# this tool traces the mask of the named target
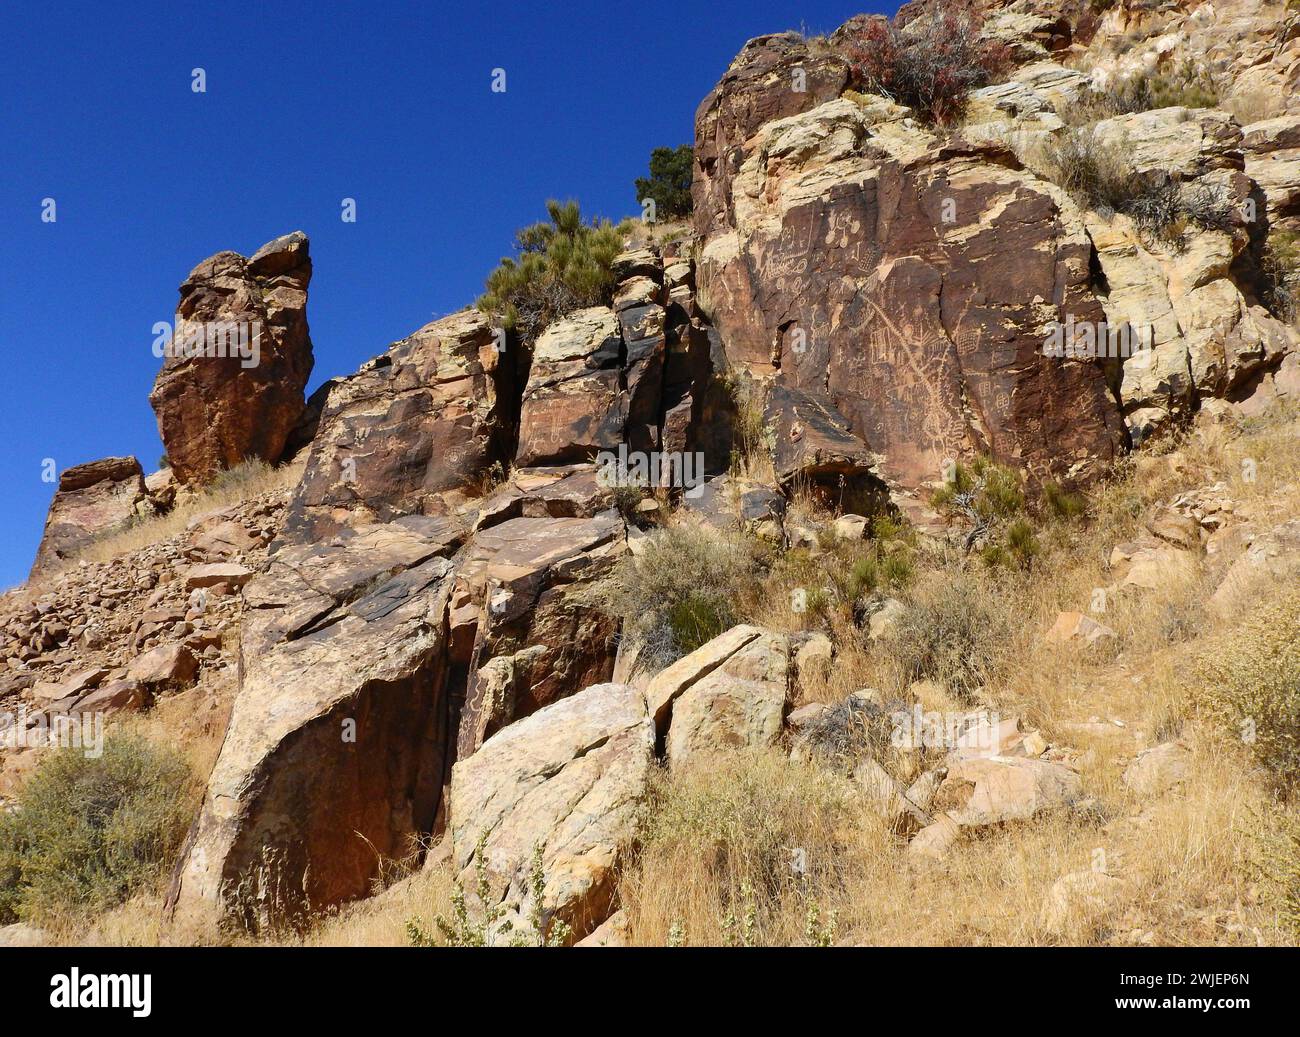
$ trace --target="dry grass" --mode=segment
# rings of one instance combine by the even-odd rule
[[[179,497],[175,506],[167,513],[138,523],[118,533],[96,541],[85,549],[77,558],[91,562],[106,562],[123,555],[133,553],[182,533],[192,519],[205,513],[238,504],[264,494],[286,490],[298,483],[305,461],[298,461],[275,469],[261,462],[249,462],[223,473],[212,483],[197,492]]]
[[[1113,595],[1102,619],[1119,634],[1113,644],[1090,649],[1048,644],[1043,636],[1060,610],[1088,611],[1094,589],[1115,583],[1106,561],[1113,544],[1136,538],[1153,506],[1182,492],[1222,481],[1242,514],[1264,529],[1291,516],[1300,500],[1300,448],[1294,409],[1228,426],[1206,425],[1135,459],[1094,492],[1086,520],[1040,525],[1041,550],[1028,572],[991,571],[943,552],[921,556],[916,586],[901,594],[911,602],[956,579],[975,582],[983,613],[1008,633],[992,641],[982,694],[988,703],[1069,749],[1091,809],[972,836],[938,866],[909,867],[901,843],[831,777],[776,755],[720,758],[659,780],[644,849],[623,883],[635,943],[724,944],[748,930],[759,944],[802,944],[808,906],[837,915],[837,942],[875,944],[1268,944],[1293,942],[1299,892],[1287,848],[1300,828],[1300,808],[1274,800],[1271,783],[1247,748],[1200,711],[1188,680],[1192,659],[1237,629],[1203,606],[1225,563],[1200,561],[1169,574],[1159,587]],[[840,547],[821,557],[775,567],[746,618],[782,630],[822,629],[837,643],[837,658],[830,671],[801,677],[797,701],[837,702],[855,688],[907,689],[896,650],[856,637],[846,611],[832,604],[815,615],[791,612],[787,592],[801,581],[833,582],[829,571],[845,562]],[[1120,780],[1138,750],[1177,735],[1191,748],[1191,773],[1182,787],[1145,801]],[[1123,883],[1109,903],[1074,909],[1048,929],[1042,908],[1060,876],[1100,866]],[[1287,588],[1269,584],[1256,604],[1274,647],[1289,635],[1274,621]],[[802,845],[811,861],[803,879],[780,872],[784,852]],[[927,687],[924,708],[955,709],[939,688]],[[832,516],[809,514],[800,518],[823,528]],[[1244,459],[1254,460],[1255,480],[1243,480]]]
[[[440,859],[396,882],[374,897],[345,907],[298,940],[305,946],[410,946],[405,924],[414,918],[426,932],[437,932],[436,916],[451,917],[452,867],[449,859]]]

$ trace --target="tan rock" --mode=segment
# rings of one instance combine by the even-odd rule
[[[631,945],[630,920],[624,910],[618,910],[591,933],[576,943],[577,947],[626,947]]]
[[[1053,626],[1046,635],[1047,640],[1056,643],[1064,643],[1072,641],[1081,641],[1091,646],[1101,641],[1114,639],[1117,635],[1114,630],[1080,612],[1060,612]]]
[[[763,633],[729,656],[719,666],[695,680],[672,701],[665,753],[671,766],[678,767],[697,757],[734,749],[771,747],[777,743],[782,731],[790,689],[790,645],[786,636]]]
[[[1181,784],[1188,777],[1191,755],[1187,748],[1178,742],[1166,742],[1141,752],[1125,770],[1122,777],[1124,784],[1138,795],[1146,797],[1157,796]]]
[[[158,686],[181,686],[193,680],[198,668],[198,662],[192,651],[182,644],[164,644],[152,649],[134,660],[128,668],[127,679],[147,687]]]
[[[939,814],[934,822],[918,831],[908,845],[906,855],[910,861],[916,862],[937,860],[947,855],[959,839],[961,832],[961,825],[945,814]]]
[[[508,921],[516,933],[530,933],[529,917],[534,911],[531,870],[535,851],[540,848],[545,890],[541,913],[547,924],[558,917],[571,926],[576,940],[591,934],[610,914],[616,869],[634,838],[638,804],[647,790],[653,759],[655,732],[641,693],[625,685],[597,685],[545,708],[491,737],[477,753],[454,766],[451,789],[451,814],[455,864],[468,888],[476,888],[474,857],[481,844],[492,906],[505,914],[490,936],[494,942],[509,942]]]
[[[253,572],[243,566],[232,563],[210,563],[195,566],[189,569],[184,575],[186,587],[191,589],[209,587],[225,584],[234,587],[241,587],[252,578]]]
[[[1037,759],[1010,757],[975,757],[952,760],[946,779],[936,795],[936,809],[944,810],[962,826],[982,826],[1030,818],[1044,811],[1068,807],[1081,795],[1081,782],[1078,774],[1061,765]]]
[[[1040,923],[1045,929],[1054,932],[1062,930],[1072,920],[1091,922],[1104,915],[1126,891],[1128,885],[1121,879],[1097,870],[1088,870],[1064,875],[1055,882],[1048,893],[1041,912]]]
[[[757,627],[742,625],[733,628],[673,663],[650,680],[645,692],[650,713],[660,734],[666,732],[674,701],[692,685],[715,670],[743,648],[759,639],[763,632]]]

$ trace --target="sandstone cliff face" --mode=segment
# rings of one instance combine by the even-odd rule
[[[312,274],[306,235],[298,231],[269,242],[247,259],[234,252],[221,252],[200,263],[181,286],[172,341],[150,396],[172,471],[182,484],[205,483],[218,473],[253,457],[276,464],[303,410],[303,393],[314,362],[306,317],[307,288]]]
[[[930,132],[910,112],[885,98],[848,92],[847,44],[854,22],[823,41],[787,34],[751,41],[696,113],[695,229],[703,244],[697,277],[700,305],[725,341],[730,361],[771,384],[779,415],[794,390],[818,420],[777,422],[779,472],[788,479],[797,453],[839,457],[829,466],[810,456],[803,474],[874,475],[905,494],[936,480],[943,461],[984,453],[1043,477],[1088,478],[1127,446],[1195,410],[1201,399],[1290,393],[1290,368],[1276,375],[1297,338],[1254,299],[1252,264],[1264,226],[1245,217],[1252,198],[1276,220],[1292,211],[1291,126],[1283,120],[1254,130],[1248,167],[1240,126],[1227,111],[1173,108],[1106,119],[1094,128],[1097,140],[1122,149],[1138,171],[1160,171],[1190,190],[1205,189],[1234,207],[1234,224],[1221,230],[1190,229],[1183,247],[1155,244],[1125,217],[1085,211],[1031,168],[1036,146],[1066,129],[1057,111],[1128,66],[1105,64],[1118,13],[1098,23],[1073,6],[1027,3],[992,4],[985,33],[1007,44],[1019,65],[1007,82],[975,92],[967,124],[954,133]],[[1241,6],[1228,16],[1205,4],[1153,44],[1147,69],[1164,68],[1180,53],[1205,49],[1210,25],[1252,42],[1253,54],[1271,39],[1270,66],[1285,68],[1291,43]],[[1154,349],[1110,364],[1041,355],[1051,328],[1068,322],[1143,329]],[[841,423],[835,443],[810,451],[806,429]],[[845,452],[878,457],[879,467],[845,465]],[[1244,66],[1236,56],[1220,72],[1233,84]],[[1090,76],[1060,63],[1098,61]],[[901,20],[925,19],[920,4]]]

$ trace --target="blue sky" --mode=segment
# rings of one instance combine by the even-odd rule
[[[135,454],[150,472],[163,452],[147,397],[160,362],[151,353],[153,323],[172,319],[179,284],[196,262],[223,248],[247,253],[281,233],[300,228],[310,235],[314,267],[308,310],[316,360],[309,391],[328,377],[346,373],[431,318],[472,303],[495,260],[508,251],[514,229],[542,217],[546,197],[577,197],[587,212],[619,217],[637,211],[633,186],[654,146],[690,142],[695,108],[748,37],[791,28],[828,32],[855,13],[889,6],[827,0],[712,0],[647,4],[586,0],[571,3],[331,4],[138,2],[118,7],[23,0],[0,17],[0,346],[4,353],[0,395],[0,488],[0,590],[26,578],[54,487],[41,479],[44,458],[63,468],[103,456]],[[357,223],[339,219],[344,197],[356,198]],[[56,199],[57,223],[41,222],[42,199]],[[506,69],[506,93],[490,90],[492,69]],[[191,69],[206,72],[207,93],[191,91]]]

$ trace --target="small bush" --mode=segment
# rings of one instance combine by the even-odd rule
[[[1293,232],[1275,227],[1269,234],[1262,251],[1259,264],[1262,281],[1262,301],[1273,314],[1286,321],[1295,322],[1300,315],[1300,238]]]
[[[1086,509],[1085,499],[1079,494],[1068,491],[1055,481],[1048,481],[1042,485],[1041,498],[1046,512],[1054,518],[1064,521],[1072,521],[1082,516]]]
[[[476,304],[481,311],[500,316],[506,330],[516,331],[526,342],[532,342],[552,320],[581,308],[609,303],[614,287],[613,260],[623,249],[624,233],[607,219],[584,223],[578,202],[547,201],[549,220],[521,229],[516,236],[517,257],[505,257],[487,279],[485,291]]]
[[[1261,819],[1257,829],[1256,852],[1251,863],[1252,870],[1264,883],[1266,900],[1273,905],[1283,928],[1294,937],[1300,939],[1300,818],[1291,813],[1278,816],[1272,819]]]
[[[946,484],[932,495],[931,504],[942,513],[967,520],[971,526],[965,541],[966,552],[981,543],[980,554],[987,565],[996,566],[1018,563],[1025,567],[1038,549],[1031,525],[1019,517],[1024,507],[1024,496],[1019,475],[1015,471],[981,456],[968,465],[956,464]]]
[[[999,663],[1010,633],[1003,616],[992,607],[987,590],[969,576],[941,578],[920,593],[901,618],[894,635],[898,657],[907,681],[932,679],[944,683],[960,700],[976,702],[978,689],[987,683]]]
[[[924,120],[941,125],[953,124],[962,117],[971,91],[995,81],[1011,64],[1007,46],[980,38],[984,16],[971,4],[953,4],[945,11],[934,5],[929,12],[901,30],[897,23],[881,18],[869,20],[848,49],[854,87],[883,95],[914,109]]]
[[[684,523],[651,533],[641,556],[625,556],[601,588],[607,608],[624,619],[627,629],[642,642],[645,662],[654,666],[666,666],[739,622],[741,597],[750,594],[756,586],[760,568],[756,545],[748,539]]]
[[[121,903],[159,876],[173,862],[194,811],[196,788],[187,762],[171,749],[156,746],[135,735],[113,732],[105,739],[102,756],[92,759],[76,748],[52,753],[22,789],[18,810],[0,822],[0,917],[40,917],[70,910],[97,912]]]
[[[1118,213],[1131,217],[1143,235],[1179,247],[1189,221],[1208,229],[1229,230],[1235,219],[1232,206],[1222,192],[1201,183],[1184,187],[1163,171],[1135,171],[1121,145],[1099,139],[1090,125],[1070,128],[1045,142],[1033,162],[1039,173],[1067,191],[1079,204],[1108,217]]]
[[[1201,108],[1213,108],[1218,106],[1218,95],[1210,79],[1189,62],[1176,71],[1168,73],[1140,73],[1115,81],[1095,98],[1095,103],[1110,115],[1136,113],[1172,107]]]
[[[649,163],[650,178],[637,178],[635,182],[637,202],[643,204],[647,198],[654,202],[656,220],[681,219],[690,215],[692,208],[691,186],[693,177],[693,147],[687,143],[676,148],[658,147],[652,151]]]
[[[1290,795],[1300,783],[1300,645],[1295,632],[1300,629],[1300,593],[1291,590],[1280,599],[1258,609],[1237,628],[1217,638],[1196,658],[1194,695],[1202,709],[1247,745],[1268,773],[1277,792]]]

